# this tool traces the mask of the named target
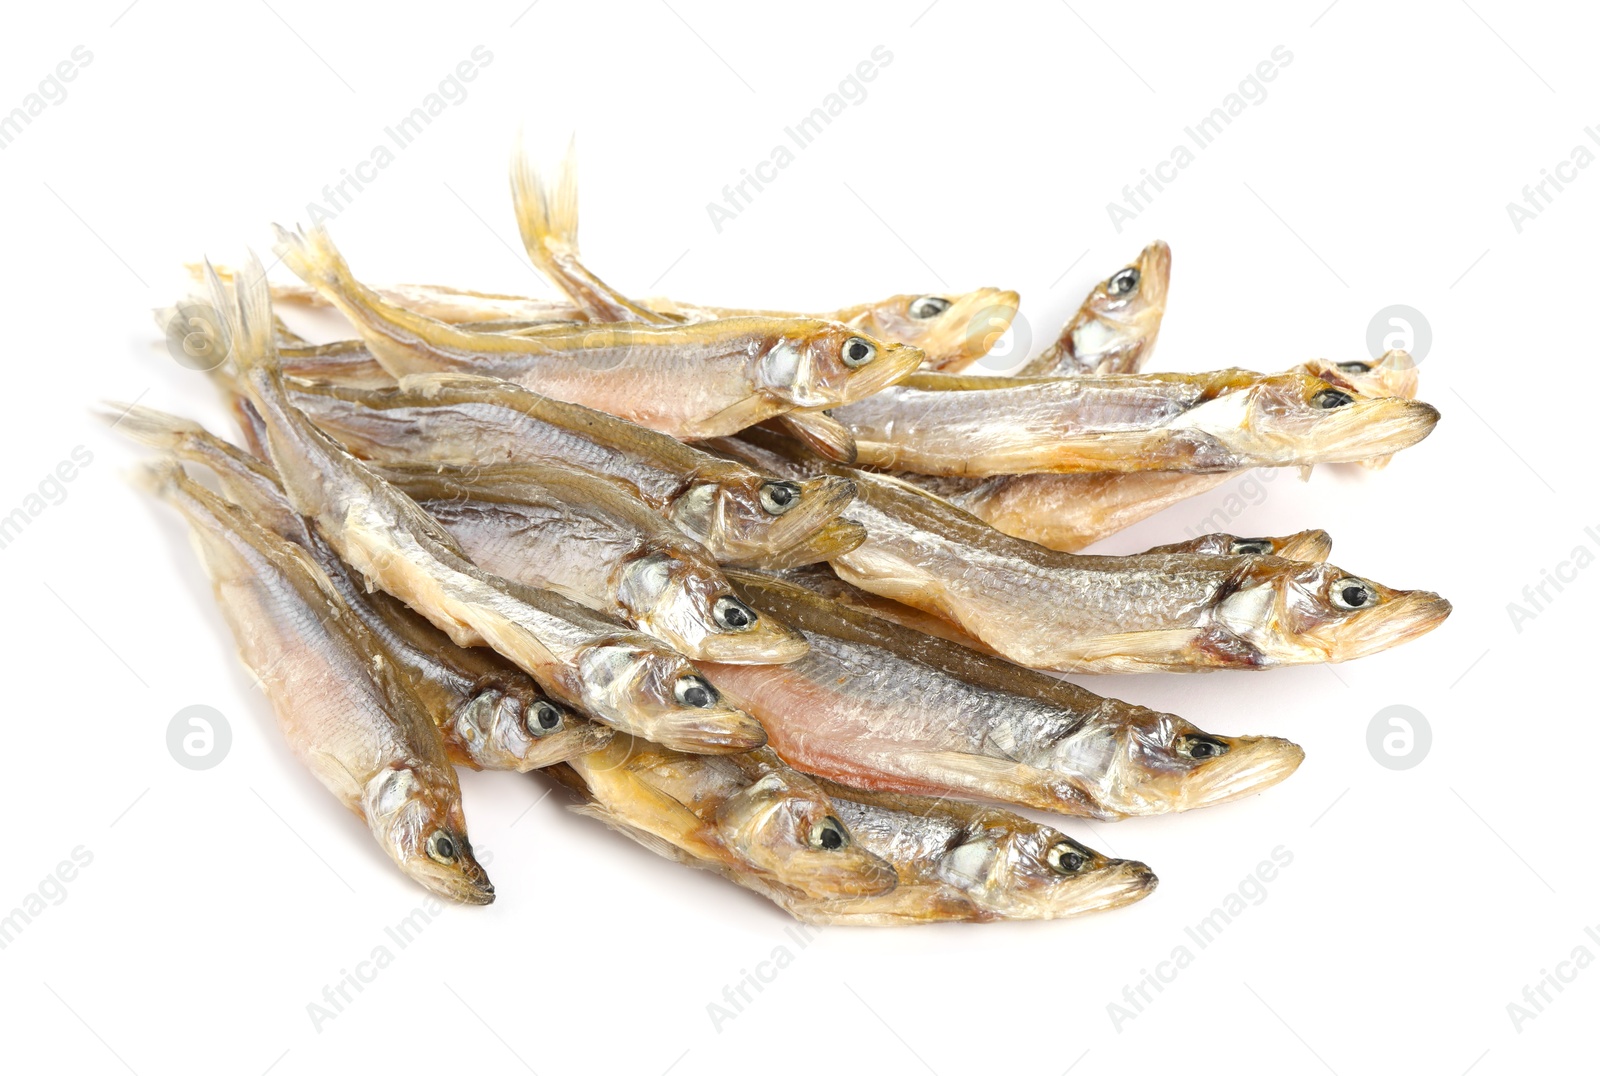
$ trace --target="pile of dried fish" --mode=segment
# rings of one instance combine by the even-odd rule
[[[1337,662],[1377,652],[1437,627],[1451,607],[1434,593],[1396,590],[1331,565],[1324,531],[1265,538],[1215,535],[1130,556],[1083,556],[1076,550],[1249,467],[1382,462],[1428,435],[1439,413],[1414,399],[1416,374],[1403,352],[1368,361],[1310,362],[1279,372],[1146,373],[1166,302],[1171,252],[1158,242],[1095,288],[1055,342],[1011,378],[964,374],[1016,315],[1017,293],[985,288],[963,295],[904,295],[820,314],[726,309],[620,295],[581,262],[572,158],[548,181],[517,155],[511,181],[517,219],[530,259],[565,295],[553,301],[410,284],[378,289],[359,281],[323,229],[278,233],[277,253],[304,286],[269,285],[260,263],[195,272],[203,293],[183,307],[217,316],[161,321],[221,359],[212,374],[239,423],[242,448],[189,421],[142,406],[111,406],[118,430],[158,452],[141,477],[185,519],[243,660],[264,688],[290,747],[414,880],[453,901],[489,903],[495,891],[473,854],[454,767],[545,772],[582,799],[576,809],[671,859],[718,873],[812,923],[879,924],[1057,918],[1131,903],[1157,884],[1145,864],[1111,858],[997,804],[1104,820],[1190,810],[1256,793],[1291,774],[1304,753],[1283,738],[1212,734],[1179,717],[1095,694],[1052,673],[1175,672]],[[274,316],[274,305],[335,307],[357,337],[312,345]]]

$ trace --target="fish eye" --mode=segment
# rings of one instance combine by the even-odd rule
[[[1128,295],[1138,288],[1140,278],[1140,274],[1137,268],[1128,267],[1113,275],[1107,282],[1107,292],[1114,297],[1120,297]]]
[[[845,342],[841,352],[841,360],[847,367],[858,368],[868,363],[876,356],[877,348],[870,342],[860,337],[852,337]]]
[[[527,722],[527,731],[535,737],[541,737],[555,731],[559,730],[563,722],[562,711],[547,700],[539,700],[529,712]]]
[[[1378,596],[1374,588],[1364,581],[1353,577],[1347,577],[1336,581],[1330,589],[1330,598],[1334,605],[1343,609],[1355,610],[1377,604]]]
[[[764,510],[773,515],[781,515],[795,506],[801,497],[801,489],[797,483],[783,481],[763,483],[759,491],[759,500]]]
[[[938,316],[948,310],[952,305],[949,300],[936,296],[924,296],[912,302],[909,308],[909,313],[911,317],[919,319],[926,319]]]
[[[695,708],[709,708],[717,702],[718,696],[714,688],[703,678],[692,674],[680,677],[674,686],[674,696],[680,704]]]
[[[810,835],[810,845],[814,848],[824,850],[836,850],[842,848],[847,842],[847,837],[842,823],[834,816],[827,816],[814,826]]]
[[[1350,405],[1354,402],[1353,396],[1335,389],[1327,389],[1317,393],[1311,400],[1312,406],[1319,409],[1330,410]]]
[[[1263,538],[1240,538],[1234,540],[1230,546],[1230,554],[1235,555],[1247,555],[1251,556],[1270,555],[1273,548],[1271,540]]]
[[[754,626],[758,618],[756,612],[743,602],[731,595],[724,595],[715,600],[713,607],[713,616],[717,624],[724,629],[734,631],[745,630]]]
[[[449,833],[439,830],[432,833],[428,838],[426,844],[426,851],[429,857],[442,864],[452,864],[456,861],[458,854],[457,842]]]
[[[1068,875],[1081,871],[1089,862],[1089,858],[1080,847],[1066,841],[1061,841],[1051,846],[1046,853],[1046,863],[1059,874]]]
[[[1204,735],[1195,734],[1181,736],[1176,740],[1175,749],[1180,756],[1199,761],[1209,760],[1226,754],[1230,749],[1228,744],[1216,738]]]
[[[1342,372],[1349,373],[1369,373],[1372,369],[1371,364],[1361,361],[1340,362],[1335,367]]]

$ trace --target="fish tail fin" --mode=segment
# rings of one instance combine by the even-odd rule
[[[208,436],[203,427],[193,421],[148,407],[105,400],[93,411],[115,430],[142,445],[173,452],[193,438]]]
[[[223,340],[227,347],[227,357],[242,375],[257,370],[277,372],[278,366],[270,292],[264,267],[252,250],[241,274],[237,275],[231,293],[218,274],[208,266],[207,281],[212,303],[218,313]]]
[[[296,275],[330,301],[341,306],[363,290],[357,282],[324,226],[318,223],[309,229],[299,228],[292,232],[275,223],[273,250]]]
[[[578,255],[578,196],[575,139],[571,139],[553,183],[548,182],[533,165],[520,136],[513,153],[511,184],[517,222],[524,245],[536,265],[542,265],[551,254]]]
[[[157,499],[170,503],[176,500],[187,481],[187,476],[178,460],[171,456],[164,456],[144,461],[130,473],[131,480],[136,486]]]
[[[271,295],[274,303],[316,307],[325,307],[329,304],[315,289],[303,283],[291,283],[279,282],[271,284]],[[183,267],[195,283],[202,284],[206,281],[205,262],[186,262]],[[238,272],[227,266],[216,265],[212,267],[224,283],[233,284]]]

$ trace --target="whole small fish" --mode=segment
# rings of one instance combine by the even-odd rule
[[[449,534],[411,500],[351,457],[294,406],[272,353],[270,300],[261,273],[255,270],[232,308],[219,280],[214,282],[217,309],[230,309],[230,356],[239,369],[239,384],[264,423],[268,453],[290,501],[352,568],[420,613],[462,646],[489,645],[533,677],[548,693],[606,723],[690,751],[741,751],[762,745],[765,738],[758,721],[720,696],[676,650],[555,594],[522,586],[476,568]]]
[[[1370,398],[1340,389],[1319,378],[1296,372],[1265,375],[1237,369],[1199,374],[1150,374],[1092,377],[1007,378],[919,373],[871,398],[829,412],[853,435],[862,465],[940,475],[1163,471],[1206,473],[1262,466],[1296,466],[1355,461],[1392,453],[1426,438],[1440,414],[1426,403],[1395,397]]]
[[[150,471],[152,491],[183,514],[245,665],[254,673],[272,705],[288,746],[327,789],[364,821],[381,847],[409,877],[443,898],[470,904],[487,904],[494,900],[494,888],[471,850],[457,780],[437,730],[393,666],[375,657],[377,643],[301,548],[271,532],[184,475],[174,462]]]
[[[495,379],[460,375],[413,377],[393,389],[347,388],[322,382],[288,381],[295,402],[323,429],[359,457],[385,464],[433,463],[461,466],[507,463],[553,464],[573,467],[628,483],[647,504],[723,563],[763,563],[778,554],[807,544],[818,560],[863,540],[861,528],[838,519],[855,495],[851,482],[835,476],[783,481],[591,408],[550,399]]]
[[[1170,247],[1158,240],[1145,248],[1136,260],[1093,288],[1056,342],[1016,370],[1018,376],[1089,376],[1136,373],[1154,349],[1167,297],[1171,263]]]
[[[768,750],[714,757],[682,754],[642,740],[619,737],[607,747],[547,771],[590,801],[573,810],[602,822],[668,859],[716,872],[777,901],[877,896],[891,891],[898,881],[893,866],[859,845],[834,813],[834,804],[814,780],[789,768]]]
[[[369,592],[328,545],[293,508],[269,467],[190,421],[144,407],[115,405],[115,429],[138,441],[209,469],[232,501],[253,520],[307,551],[349,610],[369,630],[378,651],[392,663],[440,731],[452,761],[475,768],[524,771],[553,764],[605,745],[613,734],[609,728],[584,719],[550,699],[530,677],[489,649],[460,647],[411,610],[383,592]]]
[[[1155,471],[1117,473],[1000,475],[984,478],[941,477],[902,472],[900,477],[944,497],[1007,534],[1066,552],[1075,552],[1182,501],[1216,487],[1237,476],[1237,471],[1200,474]],[[1338,389],[1371,398],[1390,397],[1414,398],[1417,386],[1416,367],[1407,353],[1395,350],[1371,362],[1334,362],[1316,359],[1295,369],[1326,381]],[[1378,468],[1388,463],[1389,455],[1359,460],[1361,467]]]
[[[1065,918],[1125,906],[1148,896],[1158,885],[1156,875],[1142,862],[1110,858],[1049,827],[1005,810],[944,799],[865,791],[819,780],[834,803],[837,814],[859,844],[892,863],[901,881],[894,891],[880,896],[791,903],[789,911],[808,922],[833,925],[896,926],[948,921],[1044,920]]]
[[[1331,552],[1332,539],[1325,530],[1305,530],[1291,535],[1272,537],[1245,537],[1219,532],[1210,533],[1182,542],[1156,546],[1144,551],[1145,555],[1177,553],[1228,556],[1266,556],[1309,563],[1325,562]]]
[[[865,526],[868,537],[860,547],[829,561],[841,578],[863,590],[942,618],[990,649],[1023,666],[1067,672],[1136,672],[1269,667],[1352,660],[1404,642],[1431,631],[1449,615],[1451,605],[1433,592],[1394,590],[1323,563],[1307,564],[1275,557],[1166,553],[1119,557],[1065,554],[1005,535],[937,496],[888,476],[851,471],[859,493],[851,514]],[[806,461],[798,444],[760,431],[748,431],[740,440],[715,442],[718,448],[779,473],[785,464],[798,474],[833,467]]]
[[[1076,686],[886,622],[775,579],[737,572],[731,577],[750,604],[781,617],[804,632],[812,647],[806,657],[784,666],[734,666],[699,663],[710,680],[744,699],[768,730],[770,748],[795,768],[859,788],[992,801],[1106,820],[1195,809],[1253,794],[1289,776],[1304,757],[1299,746],[1274,737],[1221,737],[1204,732],[1181,718],[1099,696]]]
[[[787,662],[804,654],[804,638],[774,618],[761,615],[738,599],[710,553],[672,526],[623,483],[565,467],[531,464],[449,469],[426,463],[380,469],[382,476],[416,500],[444,526],[479,567],[525,585],[551,590],[640,628],[693,658],[739,663]]]
[[[741,317],[684,325],[555,326],[529,334],[480,333],[461,329],[391,305],[355,280],[325,231],[318,226],[305,234],[279,230],[276,250],[293,271],[325,293],[355,325],[379,362],[394,376],[444,371],[496,375],[548,396],[594,407],[682,439],[727,435],[788,411],[825,409],[871,395],[915,370],[923,356],[917,348],[878,341],[844,324],[814,320]]]

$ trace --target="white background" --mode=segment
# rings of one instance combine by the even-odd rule
[[[289,1073],[397,1066],[515,1073],[1059,1072],[1504,1073],[1587,1068],[1600,971],[1585,970],[1519,1031],[1506,1006],[1581,943],[1600,916],[1593,842],[1593,569],[1516,631],[1506,606],[1583,543],[1594,549],[1592,302],[1600,169],[1589,168],[1518,234],[1504,207],[1587,138],[1596,86],[1593,17],[1577,5],[1338,2],[1209,5],[905,0],[883,4],[543,3],[341,5],[116,1],[15,9],[0,45],[0,113],[81,44],[94,60],[0,155],[8,310],[2,515],[80,444],[94,460],[0,557],[7,603],[7,819],[0,912],[20,902],[80,844],[94,860],[0,955],[7,1070]],[[306,1008],[425,898],[289,755],[240,666],[177,522],[123,482],[135,453],[87,417],[96,398],[138,399],[225,426],[208,385],[161,348],[148,310],[175,298],[183,260],[265,248],[269,221],[294,222],[479,44],[494,58],[452,106],[331,224],[358,275],[375,282],[422,279],[540,293],[516,241],[504,174],[518,124],[543,148],[580,135],[587,260],[622,289],[722,304],[824,309],[896,292],[1012,286],[1040,347],[1093,284],[1158,236],[1174,247],[1173,291],[1154,369],[1281,368],[1314,356],[1363,359],[1372,315],[1403,302],[1432,324],[1420,393],[1445,413],[1437,433],[1380,473],[1278,474],[1230,528],[1244,534],[1330,529],[1337,564],[1390,585],[1440,590],[1457,606],[1444,628],[1405,648],[1335,669],[1093,681],[1095,689],[1184,714],[1209,730],[1292,736],[1308,756],[1291,780],[1252,800],[1183,817],[1060,827],[1089,844],[1152,864],[1162,887],[1134,908],[1072,922],[824,932],[802,952],[776,909],[716,878],[671,865],[565,810],[535,777],[465,775],[473,842],[491,853],[497,904],[446,911],[335,1019],[316,1028]],[[719,234],[704,209],[880,44],[894,56],[855,104]],[[1104,209],[1281,44],[1294,58],[1253,105],[1120,235]],[[1294,862],[1136,1018],[1116,1026],[1107,1010],[1280,844]],[[1390,771],[1368,753],[1368,721],[1393,703],[1417,707],[1433,728],[1432,752],[1415,769]],[[194,773],[168,756],[167,722],[193,703],[224,712],[234,743],[220,766]],[[1115,537],[1112,552],[1177,540],[1222,502],[1237,482]],[[795,958],[741,1014],[715,1027],[706,1006],[782,944]]]

